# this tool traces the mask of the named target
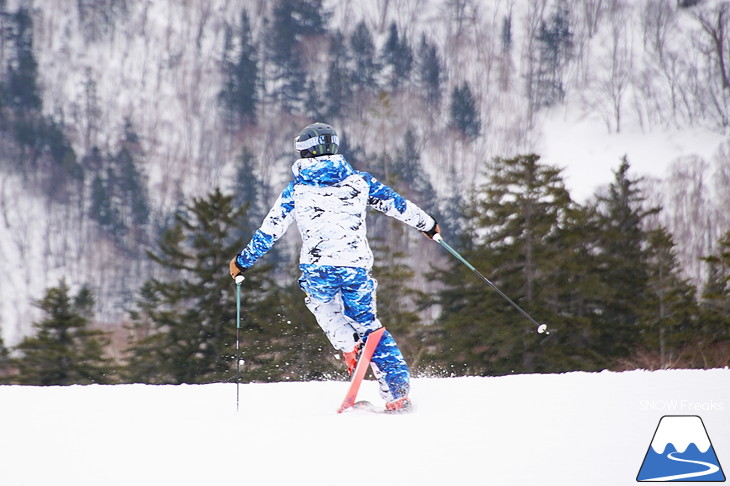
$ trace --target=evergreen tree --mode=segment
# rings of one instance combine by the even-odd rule
[[[377,86],[376,81],[376,76],[380,70],[375,58],[376,54],[375,45],[370,30],[364,21],[360,21],[356,26],[350,38],[350,51],[352,55],[354,66],[352,73],[352,80],[354,85],[364,91],[374,91]]]
[[[164,279],[152,278],[142,286],[136,308],[132,314],[134,340],[131,347],[128,371],[132,380],[153,383],[198,383],[230,379],[235,335],[235,312],[234,285],[226,271],[229,260],[239,251],[240,242],[232,238],[231,232],[243,222],[244,210],[232,207],[232,196],[225,196],[217,189],[205,199],[196,199],[175,217],[175,225],[162,234],[157,252],[149,252],[150,258],[164,269]]]
[[[117,231],[117,227],[119,220],[118,214],[113,214],[112,201],[109,193],[107,190],[106,178],[107,176],[105,172],[107,164],[105,156],[97,146],[93,146],[89,154],[85,155],[81,161],[84,170],[92,175],[90,189],[89,217],[97,222],[104,229],[113,233]]]
[[[319,120],[327,118],[324,98],[316,81],[310,77],[307,81],[305,87],[304,107],[305,107],[304,115],[311,120]]]
[[[352,75],[347,67],[349,63],[349,57],[342,33],[338,31],[333,34],[332,42],[330,43],[329,54],[330,63],[327,71],[326,88],[326,113],[328,118],[334,118],[340,115],[344,107],[348,105],[352,97]]]
[[[233,196],[227,196],[216,190],[204,199],[194,199],[175,219],[175,225],[163,233],[157,251],[149,256],[165,269],[164,277],[151,279],[142,286],[132,318],[133,322],[128,371],[129,379],[136,382],[161,383],[200,383],[232,380],[235,375],[235,347],[236,325],[235,286],[227,272],[228,263],[250,237],[250,233],[241,237],[240,228],[245,226],[247,206],[237,207],[233,205]],[[296,285],[277,286],[268,276],[273,266],[260,261],[255,267],[247,271],[241,292],[242,312],[240,339],[243,360],[242,377],[244,381],[276,381],[288,379],[320,379],[334,370],[331,349],[303,304],[303,295]]]
[[[469,223],[471,238],[457,243],[464,257],[487,275],[492,274],[490,280],[514,301],[532,315],[562,327],[572,324],[560,313],[568,307],[567,290],[558,276],[572,255],[563,253],[571,234],[567,225],[575,208],[565,187],[559,170],[539,163],[539,157],[534,154],[510,159],[495,158],[489,166],[489,180],[482,188],[472,208]],[[464,265],[453,261],[448,269],[436,274],[446,287],[440,295],[440,303],[444,310],[440,320],[441,333],[434,345],[440,348],[435,358],[443,364],[449,363],[451,373],[502,374],[516,372],[554,371],[566,368],[578,351],[576,343],[558,343],[556,339],[539,340],[530,324],[496,293],[473,275]]]
[[[381,56],[384,66],[388,68],[388,80],[389,84],[392,89],[397,89],[409,81],[412,72],[414,59],[412,49],[406,37],[400,37],[397,24],[394,22],[390,24],[388,37],[383,47]]]
[[[273,75],[277,85],[274,95],[290,108],[296,108],[303,100],[304,87],[306,78],[306,67],[302,61],[301,54],[295,49],[303,37],[320,35],[326,33],[326,28],[324,19],[328,18],[328,13],[323,7],[322,0],[277,0],[272,9],[272,16],[271,35],[267,37],[267,52],[275,67]]]
[[[242,223],[233,229],[233,236],[239,241],[244,241],[254,233],[263,220],[269,208],[266,199],[271,187],[259,177],[256,166],[258,162],[255,156],[248,148],[244,147],[240,156],[235,180],[233,200],[234,207],[245,207],[245,215],[242,219]],[[280,264],[284,262],[286,256],[279,246],[275,245],[267,254],[267,261],[278,268]]]
[[[120,16],[128,14],[128,2],[115,0],[77,0],[76,4],[79,20],[80,29],[84,37],[87,42],[93,42],[101,40],[113,30],[116,19]]]
[[[128,147],[122,146],[115,156],[115,162],[119,176],[116,181],[116,189],[121,193],[121,206],[124,211],[123,218],[128,228],[137,228],[147,224],[149,219],[150,210],[145,180],[132,153]]]
[[[398,338],[399,346],[407,361],[413,366],[417,365],[414,361],[421,355],[423,344],[420,339],[420,318],[417,311],[416,303],[424,298],[413,289],[413,279],[415,274],[412,268],[408,263],[407,254],[402,243],[408,236],[410,232],[408,227],[390,218],[386,221],[381,218],[379,222],[387,227],[388,238],[372,238],[371,245],[374,255],[373,277],[378,281],[377,291],[378,317],[382,324],[386,327]]]
[[[7,364],[7,360],[9,355],[8,350],[5,345],[1,333],[0,336],[0,369],[6,365]]]
[[[550,338],[554,341],[547,357],[556,371],[578,370],[593,371],[604,369],[613,362],[603,351],[599,337],[605,330],[603,319],[605,303],[611,294],[611,284],[601,277],[600,261],[597,257],[600,253],[600,233],[595,208],[570,205],[564,213],[559,229],[552,241],[554,248],[552,273],[549,280],[552,285],[545,294],[545,303],[550,312],[545,320],[559,329]]]
[[[639,317],[646,303],[649,277],[648,260],[645,248],[647,238],[642,223],[647,216],[657,212],[658,208],[643,209],[644,198],[638,186],[638,181],[631,179],[628,174],[630,165],[625,156],[619,168],[615,173],[615,180],[609,187],[608,195],[600,198],[597,215],[598,219],[599,235],[597,259],[600,263],[599,271],[601,278],[609,284],[610,292],[605,301],[602,332],[599,337],[601,348],[606,357],[620,358],[627,356],[640,340],[639,331]]]
[[[325,19],[330,17],[331,12],[323,7],[323,0],[300,0],[293,3],[292,15],[295,20],[298,31],[297,33],[301,35],[318,35],[326,33],[326,24]]]
[[[481,129],[481,119],[475,98],[469,84],[465,81],[459,86],[454,87],[451,94],[450,115],[450,127],[456,130],[468,139],[472,140],[480,135]]]
[[[298,2],[291,0],[277,0],[272,7],[272,20],[271,31],[274,33],[266,38],[269,55],[274,63],[280,66],[285,66],[292,61],[294,48],[297,41],[298,25],[296,20],[293,14],[295,6]]]
[[[442,94],[442,87],[444,80],[444,73],[443,62],[439,54],[437,46],[429,42],[424,33],[420,41],[419,54],[418,75],[425,92],[425,100],[430,107],[432,105],[438,108],[441,102]]]
[[[680,268],[674,250],[675,244],[665,228],[660,227],[647,235],[648,276],[646,305],[642,307],[640,316],[641,322],[642,339],[645,349],[658,358],[654,366],[663,368],[671,366],[680,356],[684,346],[693,342],[697,331],[699,310],[695,297],[695,288],[679,275]]]
[[[707,348],[711,346],[724,345],[726,350],[730,345],[730,232],[727,232],[719,242],[717,253],[703,259],[709,267],[709,276],[702,293],[700,307],[700,329],[694,340],[697,345]],[[712,362],[704,357],[699,364],[704,367],[721,366],[727,365],[720,362]]]
[[[69,203],[76,200],[77,196],[82,192],[82,185],[85,175],[82,167],[78,162],[70,141],[66,136],[61,125],[53,120],[48,120],[39,113],[30,114],[26,113],[14,118],[14,139],[22,154],[15,159],[15,168],[27,178],[39,190],[52,201],[64,203]]]
[[[258,86],[259,82],[258,63],[256,52],[257,48],[252,38],[250,20],[247,12],[244,9],[241,13],[239,25],[234,27],[226,25],[224,50],[222,67],[224,78],[224,86],[217,97],[222,108],[225,120],[233,130],[237,129],[246,123],[256,123],[256,109],[258,101]]]
[[[245,380],[269,382],[294,380],[298,381],[319,380],[326,380],[334,378],[347,379],[346,371],[339,356],[317,324],[315,318],[305,305],[305,296],[298,284],[298,267],[283,271],[286,283],[271,289],[265,300],[265,307],[254,313],[248,313],[247,318],[257,327],[258,332],[247,334],[244,349],[246,365],[242,375]]]
[[[501,91],[507,91],[511,89],[512,79],[515,68],[512,58],[513,35],[512,28],[512,12],[510,11],[503,19],[502,25],[501,46],[501,51],[498,60],[498,73],[499,87]],[[534,69],[531,66],[527,69]],[[531,65],[531,61],[526,64]],[[532,76],[528,75],[529,80]],[[532,89],[528,92],[532,93]]]
[[[3,108],[8,104],[7,88],[4,81],[6,76],[5,47],[9,45],[10,41],[6,26],[9,22],[9,15],[7,11],[7,0],[0,0],[0,122],[3,122],[5,117]],[[5,128],[0,125],[1,128]]]
[[[35,304],[46,314],[42,320],[33,324],[36,334],[23,340],[15,349],[20,353],[20,357],[13,360],[18,370],[16,380],[19,384],[30,385],[61,385],[103,383],[111,383],[111,361],[104,356],[104,348],[110,343],[105,333],[89,328],[89,322],[94,304],[93,293],[85,286],[74,296],[70,295],[68,286],[63,280],[58,287],[48,289],[43,299]]]
[[[90,216],[97,221],[104,230],[114,235],[121,233],[123,230],[123,224],[118,211],[113,207],[111,194],[108,189],[108,185],[107,181],[109,178],[108,173],[103,179],[100,174],[96,174],[92,182],[91,193],[91,197]]]
[[[397,148],[390,172],[390,176],[403,195],[415,201],[422,201],[421,206],[430,214],[437,213],[435,191],[429,177],[422,166],[420,151],[417,146],[417,140],[414,131],[409,127],[404,136],[403,145]]]
[[[447,184],[447,192],[445,197],[440,198],[443,202],[439,210],[439,214],[443,215],[443,219],[441,227],[449,233],[455,235],[463,235],[467,230],[467,218],[469,194],[471,190],[466,184],[463,179],[457,172],[454,166],[450,165],[446,174]]]
[[[41,108],[40,92],[37,81],[38,73],[38,65],[33,52],[33,26],[31,14],[26,8],[20,8],[12,17],[14,22],[10,23],[14,28],[11,36],[11,45],[15,46],[15,50],[9,63],[5,97],[8,106],[17,112],[38,112]]]
[[[130,120],[125,119],[124,137],[120,142],[120,147],[111,161],[111,168],[113,180],[108,180],[112,185],[110,186],[116,198],[119,212],[124,230],[133,236],[132,241],[137,242],[143,238],[150,214],[150,205],[146,179],[140,168],[143,163],[144,154],[139,143],[139,139]]]
[[[90,216],[97,221],[104,230],[115,237],[120,244],[125,236],[131,237],[125,244],[132,246],[143,239],[150,214],[150,204],[145,179],[139,168],[138,158],[142,156],[138,138],[130,122],[126,121],[124,138],[120,143],[120,147],[115,155],[102,156],[98,148],[94,147],[91,154],[84,158],[84,166],[94,174],[91,185],[91,193]]]
[[[539,66],[536,78],[535,100],[537,106],[550,106],[563,101],[565,94],[565,87],[563,81],[563,73],[572,53],[573,35],[570,24],[570,12],[565,0],[560,0],[556,5],[552,14],[547,22],[542,22],[537,37]]]
[[[257,162],[253,153],[250,149],[244,147],[240,156],[236,176],[236,183],[234,189],[233,203],[234,207],[246,206],[246,216],[247,222],[241,230],[246,234],[252,234],[258,226],[264,216],[264,210],[262,198],[264,193],[263,183],[258,176],[255,164]]]
[[[501,36],[502,51],[506,52],[510,51],[513,43],[512,24],[512,18],[511,13],[504,17],[502,25]]]
[[[291,108],[299,101],[299,93],[297,89],[300,81],[304,79],[304,68],[299,56],[295,53],[295,47],[298,40],[298,26],[293,12],[296,2],[292,0],[280,0],[274,4],[272,13],[273,17],[271,28],[273,34],[266,37],[267,47],[267,52],[275,68],[273,75],[276,87],[274,93],[275,98],[284,102],[285,106]]]
[[[22,153],[17,162],[18,170],[35,182],[42,191],[54,200],[66,200],[79,192],[78,185],[83,178],[83,171],[77,160],[70,142],[65,135],[61,124],[43,116],[41,95],[38,83],[38,65],[33,52],[33,26],[31,12],[26,8],[22,7],[10,15],[6,27],[0,34],[0,40],[3,44],[3,52],[7,52],[7,72],[0,73],[0,106],[7,106],[11,110],[5,125],[21,149]]]
[[[399,345],[407,360],[414,366],[423,352],[418,303],[425,298],[412,288],[415,275],[412,266],[408,264],[408,251],[413,233],[407,226],[391,218],[385,218],[379,213],[373,212],[368,215],[367,225],[372,236],[371,245],[374,255],[373,275],[377,280],[378,317],[384,325],[398,336]],[[400,194],[409,199],[426,202],[419,205],[432,215],[436,199],[433,195],[433,188],[427,175],[423,169],[415,135],[412,129],[408,129],[405,135],[403,145],[397,147],[393,156],[384,153],[380,158],[384,173],[376,176],[389,185],[396,188]]]
[[[370,170],[364,167],[365,161],[363,155],[365,151],[364,147],[358,144],[354,145],[351,145],[351,137],[347,136],[346,131],[342,130],[339,133],[340,144],[338,149],[338,153],[343,155],[350,164],[358,170]]]
[[[77,191],[77,184],[83,181],[84,177],[83,167],[78,163],[76,154],[60,123],[45,118],[39,114],[31,114],[27,116],[23,115],[16,119],[15,128],[15,138],[23,148],[25,157],[23,167],[26,172],[40,177],[39,181],[46,194],[55,199],[60,200]]]
[[[1,333],[0,335],[0,384],[8,384],[11,379],[9,375],[11,374],[10,367],[9,351],[5,345]],[[0,10],[0,14],[2,13]]]

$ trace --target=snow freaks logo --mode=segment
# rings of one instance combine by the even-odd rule
[[[637,477],[637,481],[644,482],[691,481],[722,482],[726,479],[708,435],[703,422],[699,416],[664,416],[660,420]]]

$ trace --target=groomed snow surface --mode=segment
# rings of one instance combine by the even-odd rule
[[[646,371],[528,375],[488,378],[424,378],[414,380],[412,395],[417,408],[411,415],[388,415],[363,412],[335,413],[348,385],[343,382],[252,384],[240,385],[240,410],[236,412],[236,384],[169,386],[134,385],[51,387],[0,386],[0,483],[4,486],[161,485],[322,485],[326,486],[385,485],[632,485],[662,415],[700,415],[722,466],[730,467],[730,369],[706,370]],[[379,403],[375,382],[365,382],[358,398]]]

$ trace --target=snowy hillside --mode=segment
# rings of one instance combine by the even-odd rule
[[[6,486],[189,485],[318,485],[327,486],[392,485],[407,486],[476,484],[564,486],[633,485],[660,419],[664,415],[700,415],[722,466],[730,467],[730,369],[701,371],[673,371],[548,375],[523,375],[495,378],[415,379],[412,396],[417,408],[411,415],[391,416],[357,411],[340,415],[335,412],[347,387],[343,382],[322,382],[241,385],[241,411],[235,412],[235,385],[168,386],[0,387],[1,418],[0,481]],[[375,382],[366,382],[359,397],[377,401]]]
[[[565,169],[564,174],[572,195],[576,200],[583,202],[593,196],[597,189],[610,183],[619,160],[626,155],[631,162],[633,173],[638,177],[648,177],[652,180],[664,180],[670,176],[672,163],[693,157],[706,161],[712,161],[727,139],[726,135],[702,129],[670,129],[645,132],[636,127],[621,133],[606,134],[597,117],[581,117],[574,114],[556,113],[543,124],[543,136],[536,150],[546,162]],[[706,187],[709,193],[715,192],[715,187]],[[716,178],[710,175],[708,183]]]
[[[442,201],[481,180],[484,162],[493,157],[536,152],[548,163],[565,168],[567,184],[576,200],[583,202],[610,181],[621,156],[628,155],[635,173],[664,179],[673,174],[672,164],[692,158],[704,168],[701,211],[708,218],[665,219],[674,234],[691,223],[690,242],[678,241],[680,257],[688,275],[698,281],[702,270],[692,267],[730,224],[725,197],[721,192],[730,162],[727,146],[727,109],[730,91],[718,88],[710,41],[698,23],[698,11],[714,16],[713,1],[694,9],[681,9],[672,2],[581,2],[570,8],[573,52],[561,67],[559,83],[565,97],[549,109],[536,106],[531,87],[539,75],[540,50],[536,40],[540,22],[549,20],[561,2],[406,0],[397,2],[370,0],[358,2],[327,0],[328,30],[349,38],[360,19],[370,28],[377,49],[384,47],[390,23],[395,23],[417,52],[422,35],[437,47],[443,61],[442,107],[433,111],[416,96],[419,81],[414,74],[410,88],[360,100],[334,122],[352,145],[376,154],[381,145],[399,146],[407,129],[415,129],[423,165]],[[291,163],[291,142],[297,130],[312,120],[301,110],[292,110],[276,102],[271,78],[266,81],[256,124],[228,133],[222,123],[217,100],[223,85],[222,65],[226,26],[234,25],[244,7],[251,18],[261,61],[266,63],[266,30],[274,2],[178,1],[75,2],[71,0],[10,0],[2,4],[9,13],[27,7],[33,18],[33,47],[44,114],[62,123],[79,160],[95,147],[113,153],[129,120],[139,136],[154,223],[158,224],[187,197],[200,196],[218,185],[227,191],[243,147],[252,150],[261,180],[272,185],[271,204]],[[88,284],[98,297],[97,322],[119,328],[133,294],[150,273],[148,268],[127,268],[127,256],[111,238],[102,236],[81,203],[61,207],[10,174],[0,174],[0,259],[7,264],[0,286],[0,327],[7,344],[18,343],[39,315],[30,302],[64,277],[73,286]],[[468,142],[449,134],[448,119],[449,92],[464,81],[473,87],[483,127],[479,136]],[[308,38],[302,54],[311,62],[310,79],[323,84],[328,64],[328,42]],[[669,193],[655,196],[668,210],[683,201]],[[445,175],[452,168],[461,186]],[[0,62],[12,54],[0,48]],[[421,274],[421,290],[431,290]],[[510,41],[505,41],[505,25],[509,25]]]

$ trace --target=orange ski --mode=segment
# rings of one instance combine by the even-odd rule
[[[353,373],[350,387],[344,400],[337,413],[340,413],[347,409],[352,407],[355,402],[360,386],[365,375],[375,349],[379,343],[386,328],[382,327],[371,333],[368,337],[357,365]]]

